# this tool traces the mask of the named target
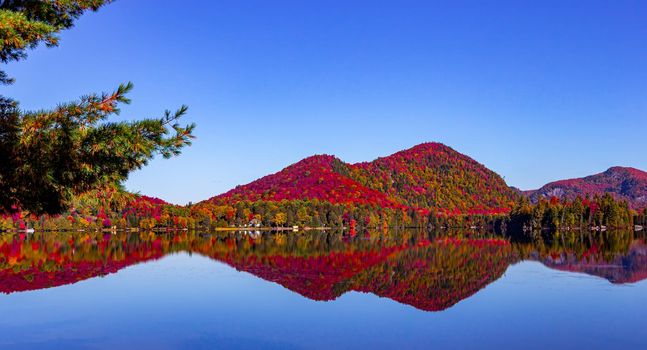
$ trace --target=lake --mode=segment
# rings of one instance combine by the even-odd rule
[[[0,348],[7,349],[464,349],[522,348],[527,349],[647,349],[645,333],[647,309],[647,246],[644,236],[631,232],[578,234],[570,233],[531,241],[482,233],[368,232],[352,236],[339,232],[310,231],[283,233],[240,232],[226,233],[67,233],[1,234],[0,243]]]

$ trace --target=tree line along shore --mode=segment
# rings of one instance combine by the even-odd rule
[[[631,209],[626,202],[617,200],[612,195],[578,197],[572,200],[542,199],[533,204],[526,197],[520,197],[512,208],[496,213],[473,211],[441,210],[409,208],[385,208],[374,205],[361,205],[335,204],[319,200],[241,201],[234,203],[208,201],[182,206],[170,204],[160,199],[132,194],[118,189],[105,189],[89,192],[77,198],[69,210],[59,215],[36,215],[21,211],[0,215],[0,231],[79,231],[152,230],[163,231],[196,229],[205,230],[234,230],[239,229],[262,230],[278,230],[344,228],[350,230],[408,228],[465,228],[503,232],[508,231],[638,229],[647,226],[647,208],[640,210]]]

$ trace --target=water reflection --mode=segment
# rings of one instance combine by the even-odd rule
[[[544,237],[532,241],[513,245],[518,249],[518,256],[522,259],[539,261],[549,268],[563,271],[583,273],[603,278],[614,284],[636,283],[647,278],[647,246],[644,234],[635,233],[631,231],[585,232],[586,233],[575,232],[563,232],[551,237]]]
[[[583,235],[573,233],[526,242],[482,234],[462,234],[440,235],[423,232],[368,233],[353,238],[338,232],[311,231],[296,233],[247,233],[241,232],[209,234],[186,232],[171,234],[140,233],[136,234],[73,233],[47,233],[6,235],[0,236],[0,293],[10,293],[56,287],[116,272],[128,266],[161,258],[171,253],[184,252],[200,254],[284,287],[312,300],[333,300],[350,291],[370,293],[427,311],[443,310],[472,295],[502,276],[509,266],[521,260],[536,260],[550,268],[599,276],[613,283],[631,283],[647,278],[647,246],[643,237],[635,237],[633,232],[608,232]]]

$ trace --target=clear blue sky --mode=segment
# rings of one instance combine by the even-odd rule
[[[73,29],[63,33],[60,48],[33,50],[27,60],[8,65],[7,72],[18,80],[13,86],[1,87],[2,93],[20,100],[24,109],[43,109],[91,92],[111,91],[121,82],[134,81],[133,104],[123,109],[122,118],[156,117],[185,103],[191,107],[186,121],[198,123],[195,144],[180,157],[169,160],[158,159],[130,176],[126,188],[178,203],[201,200],[280,169],[304,157],[322,153],[334,154],[348,162],[371,160],[426,141],[440,141],[468,155],[504,176],[508,184],[529,190],[553,180],[597,173],[615,164],[647,169],[647,2],[643,1],[451,1],[201,1],[119,0],[96,13],[85,15]]]

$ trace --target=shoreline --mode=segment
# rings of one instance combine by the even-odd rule
[[[76,232],[82,233],[89,232],[102,232],[106,233],[127,232],[137,233],[142,232],[167,233],[196,231],[213,232],[291,232],[308,231],[349,230],[349,227],[302,227],[294,226],[292,227],[221,227],[205,229],[203,228],[185,228],[161,227],[149,229],[137,228],[114,228],[92,229],[58,229],[54,230],[38,229],[18,229],[0,230],[0,234],[19,233],[67,232],[71,233]],[[600,227],[596,226],[588,227],[566,227],[553,230],[547,228],[535,229],[531,230],[524,228],[521,232],[526,233],[552,231],[557,232],[585,231],[594,232],[600,232],[626,230],[630,230],[634,232],[640,232],[646,229],[640,225],[635,225],[632,227]],[[394,229],[423,230],[453,230],[457,229],[475,231],[488,230],[487,228],[470,226],[470,227],[443,227],[438,228],[430,227],[386,227],[390,230]],[[383,227],[378,228],[358,228],[358,230],[374,230],[383,229]]]

